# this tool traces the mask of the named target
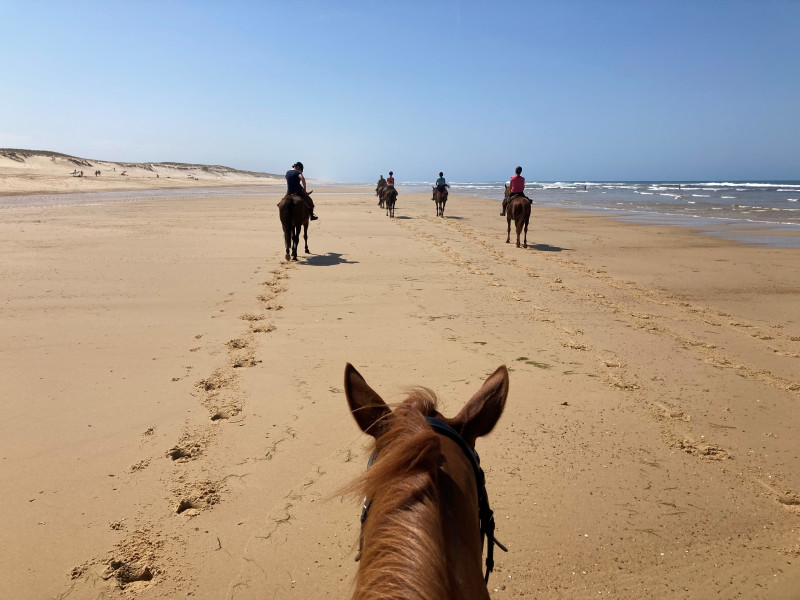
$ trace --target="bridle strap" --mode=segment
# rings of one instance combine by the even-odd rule
[[[428,424],[438,433],[444,435],[456,443],[460,447],[471,463],[475,477],[478,495],[478,503],[479,523],[482,547],[485,536],[487,543],[487,549],[485,582],[488,583],[489,576],[494,568],[494,546],[496,545],[506,552],[507,548],[494,537],[495,523],[493,512],[490,507],[485,484],[485,476],[480,464],[480,458],[476,451],[468,445],[461,435],[453,428],[445,422],[435,417],[425,417]]]
[[[507,548],[494,537],[495,523],[493,512],[489,505],[488,496],[485,485],[485,476],[480,464],[480,459],[476,451],[468,445],[461,435],[452,427],[440,419],[433,417],[426,417],[426,422],[432,427],[434,431],[447,437],[457,444],[468,459],[473,469],[476,483],[478,499],[479,527],[482,547],[486,538],[487,544],[486,570],[484,581],[488,584],[490,574],[494,569],[494,545],[498,546],[503,552],[508,552]],[[367,518],[372,499],[365,496],[363,503],[360,521],[362,529]],[[367,468],[371,467],[377,457],[377,452],[373,452],[369,459]],[[355,560],[360,561],[363,544],[363,537],[359,541],[359,550]]]

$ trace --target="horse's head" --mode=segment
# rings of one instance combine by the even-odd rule
[[[508,392],[509,381],[506,366],[500,366],[452,419],[438,413],[434,393],[424,388],[415,389],[404,402],[392,410],[351,364],[345,368],[345,393],[351,413],[361,430],[375,438],[374,450],[369,469],[350,488],[366,496],[362,520],[362,551],[355,598],[360,598],[359,590],[410,590],[417,587],[428,592],[418,597],[441,598],[487,598],[481,567],[483,535],[489,539],[488,548],[493,546],[493,523],[479,463],[474,450],[476,439],[491,432],[503,412]],[[491,552],[487,558],[487,568],[491,570]],[[375,597],[395,598],[378,593]],[[411,593],[401,597],[417,597]]]

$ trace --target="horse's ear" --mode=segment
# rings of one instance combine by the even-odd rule
[[[461,435],[468,444],[473,447],[476,439],[491,432],[503,412],[509,388],[509,380],[507,368],[503,365],[487,378],[480,390],[474,395],[453,420],[453,424],[461,431]]]
[[[344,383],[346,396],[351,413],[362,431],[377,438],[381,435],[385,418],[391,413],[390,409],[378,394],[369,386],[361,374],[348,362],[345,369]]]

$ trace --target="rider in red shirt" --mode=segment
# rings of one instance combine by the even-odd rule
[[[389,175],[389,176],[386,180],[387,186],[393,188],[395,183],[395,180],[393,176],[393,172],[391,171],[390,170]]]
[[[522,196],[532,203],[532,201],[524,194],[525,178],[521,175],[522,167],[518,166],[515,170],[515,175],[511,177],[508,187],[508,195],[504,200],[502,206],[501,216],[505,215],[506,208],[509,201],[516,196]]]

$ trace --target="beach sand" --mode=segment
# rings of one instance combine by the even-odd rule
[[[367,187],[315,194],[320,219],[309,228],[310,254],[287,263],[275,205],[282,190],[260,196],[206,196],[0,212],[0,336],[1,429],[0,596],[19,599],[149,598],[344,598],[353,590],[360,501],[336,493],[365,469],[367,442],[347,410],[342,381],[345,363],[351,361],[386,401],[400,401],[405,385],[422,384],[438,392],[444,415],[454,415],[495,368],[504,363],[511,372],[507,409],[493,433],[477,441],[499,537],[511,552],[498,554],[489,585],[492,598],[790,598],[800,589],[800,435],[796,413],[800,394],[800,255],[794,250],[748,247],[675,228],[623,224],[606,217],[534,207],[527,250],[507,243],[498,203],[451,195],[444,219],[436,218],[429,196],[399,194],[396,219],[387,219]]]

